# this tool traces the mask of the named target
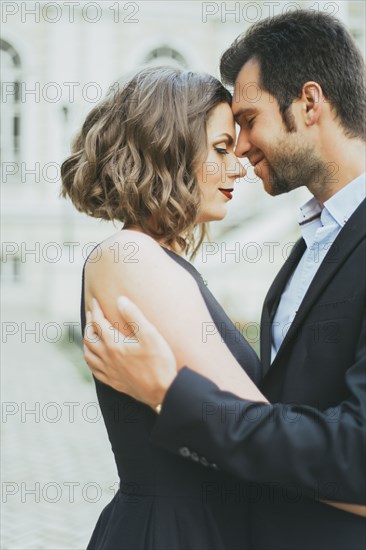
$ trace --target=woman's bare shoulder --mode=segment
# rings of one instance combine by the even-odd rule
[[[117,264],[121,267],[132,267],[143,263],[157,261],[166,261],[167,257],[162,248],[156,240],[144,233],[133,230],[122,230],[109,237],[99,244],[86,260],[85,269],[89,274],[111,266],[111,264]]]
[[[114,278],[123,279],[128,284],[140,285],[148,277],[152,281],[154,276],[167,280],[172,278],[177,282],[189,284],[196,284],[189,272],[171,258],[157,241],[148,235],[135,230],[123,230],[111,236],[101,243],[98,251],[94,258],[90,257],[86,263],[85,270],[85,275],[88,282],[99,287]]]

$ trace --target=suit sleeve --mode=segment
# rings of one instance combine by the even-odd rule
[[[219,468],[251,482],[275,484],[288,487],[295,487],[311,498],[330,500],[359,504],[366,504],[366,472],[366,329],[364,320],[354,364],[347,369],[345,382],[349,392],[347,399],[330,409],[321,411],[309,406],[277,403],[273,404],[256,403],[241,399],[230,393],[222,391],[209,380],[185,367],[181,370],[167,393],[161,413],[155,424],[152,434],[152,441],[167,450],[189,458],[191,454],[198,455]]]

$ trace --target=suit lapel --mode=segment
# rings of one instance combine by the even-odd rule
[[[366,232],[365,213],[366,200],[364,200],[351,217],[339,234],[333,243],[315,275],[291,325],[285,337],[273,363],[270,369],[263,370],[265,374],[275,366],[289,343],[296,337],[296,333],[300,327],[314,303],[356,247],[365,237]],[[270,318],[272,322],[275,311],[272,306],[272,315]],[[275,302],[277,306],[280,299],[280,293]],[[283,292],[284,284],[280,292]]]
[[[261,319],[261,339],[260,343],[261,355],[262,366],[264,375],[270,367],[272,332],[272,322],[282,293],[289,278],[299,262],[306,248],[306,243],[301,237],[295,244],[289,256],[276,277],[269,290],[265,299]]]

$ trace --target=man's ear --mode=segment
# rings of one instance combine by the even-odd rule
[[[303,105],[303,113],[305,124],[308,126],[310,126],[317,123],[321,114],[322,110],[322,105],[324,97],[321,86],[317,83],[313,81],[309,81],[304,84],[302,90],[301,100]]]

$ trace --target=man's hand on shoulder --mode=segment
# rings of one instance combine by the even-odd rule
[[[93,299],[92,311],[87,311],[87,322],[84,335],[84,357],[94,376],[99,381],[148,405],[156,410],[156,406],[162,403],[167,392],[177,373],[176,359],[171,349],[163,337],[157,330],[145,317],[137,306],[126,297],[119,297],[117,303],[120,316],[120,324],[112,326],[105,317],[97,301]]]

